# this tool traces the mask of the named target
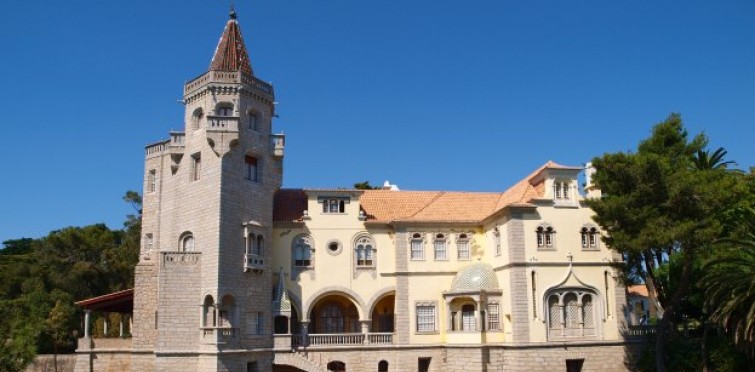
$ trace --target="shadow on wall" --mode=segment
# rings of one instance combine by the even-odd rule
[[[38,355],[30,365],[26,368],[25,372],[40,372],[55,371],[54,366],[53,355],[48,355],[44,354],[42,355]],[[59,354],[57,357],[58,372],[73,372],[75,367],[76,358],[76,354]]]

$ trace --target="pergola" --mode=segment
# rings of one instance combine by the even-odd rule
[[[75,304],[85,310],[84,333],[84,338],[90,338],[90,333],[89,326],[91,313],[95,311],[111,313],[129,314],[129,320],[133,312],[133,304],[134,288],[124,290],[92,298],[76,302]],[[124,327],[123,320],[120,321],[120,336],[124,337]],[[107,333],[107,319],[105,322],[105,333]]]

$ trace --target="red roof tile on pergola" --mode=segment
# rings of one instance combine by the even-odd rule
[[[227,23],[218,44],[210,66],[210,71],[241,71],[247,74],[253,75],[249,57],[246,49],[244,43],[239,25],[237,21],[235,12],[232,10],[230,14],[230,18]]]
[[[87,310],[120,313],[124,313],[128,314],[133,313],[133,303],[134,289],[127,289],[124,290],[92,298],[76,302],[75,304]]]

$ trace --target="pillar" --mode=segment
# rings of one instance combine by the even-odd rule
[[[308,344],[308,331],[309,323],[311,323],[307,320],[303,320],[300,322],[301,330],[301,346],[307,346]]]
[[[484,323],[483,314],[482,301],[478,300],[477,302],[476,300],[476,319],[477,331],[482,331],[483,329]]]
[[[369,320],[360,320],[361,330],[361,332],[363,336],[363,343],[367,344],[371,343],[369,341],[369,336],[371,321]]]
[[[84,330],[84,338],[89,338],[90,336],[90,331],[89,327],[91,315],[91,310],[87,309],[85,311]]]

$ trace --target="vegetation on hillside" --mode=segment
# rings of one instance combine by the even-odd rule
[[[141,198],[137,192],[128,192],[123,199],[133,205],[138,214],[127,216],[123,229],[112,230],[103,224],[99,224],[82,227],[70,227],[50,232],[47,236],[37,239],[25,238],[5,241],[0,252],[0,338],[0,371],[21,371],[39,353],[73,352],[81,317],[81,310],[74,306],[73,302],[119,290],[133,288],[134,276],[134,267],[138,260],[141,218]]]

